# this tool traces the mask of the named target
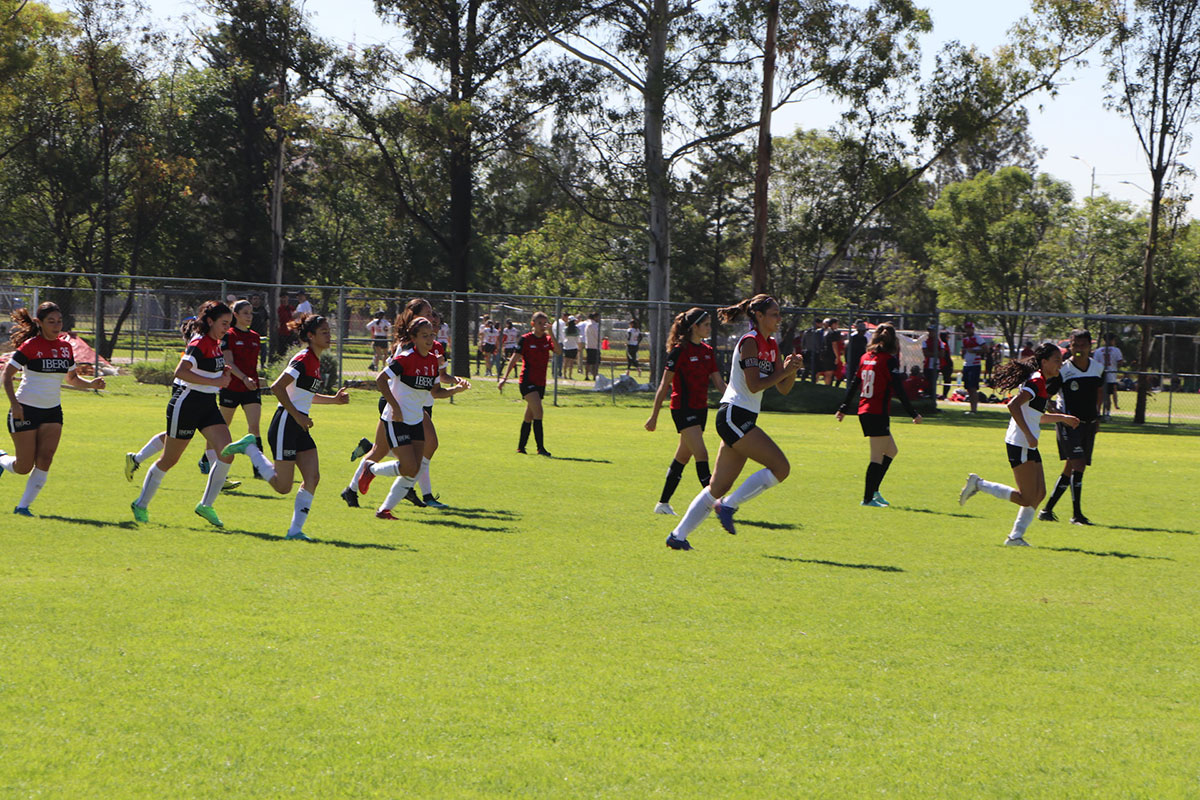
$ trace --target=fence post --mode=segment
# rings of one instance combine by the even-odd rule
[[[553,406],[558,407],[558,392],[559,374],[562,370],[564,361],[561,352],[561,343],[555,341],[555,346],[559,348],[558,358],[559,370],[552,369],[554,383],[553,390]],[[551,331],[553,337],[554,326],[560,325],[563,305],[561,297],[557,297],[555,303],[554,321]],[[586,341],[584,351],[586,359]]]
[[[99,375],[99,356],[100,342],[99,340],[102,323],[103,305],[103,280],[102,275],[96,274],[94,309],[93,350],[94,355],[93,374],[93,379]]]
[[[33,289],[32,298],[32,305],[29,306],[29,308],[36,310],[40,304],[40,287],[35,286]]]
[[[344,354],[343,345],[349,329],[346,314],[346,291],[345,287],[341,287],[338,291],[337,313],[339,334],[337,345],[338,375],[338,381],[339,385],[343,385],[345,381],[343,361]]]
[[[451,349],[450,354],[452,359],[459,359],[459,363],[464,363],[468,365],[467,371],[469,376],[469,348],[465,352],[467,359],[462,359],[459,352],[461,343],[457,334],[458,302],[458,291],[451,292],[450,335],[449,342]],[[452,360],[447,363],[451,374],[455,374]],[[450,398],[450,403],[454,404],[454,398],[452,394]]]
[[[227,298],[228,292],[227,281],[223,278],[220,283],[220,293],[218,298],[219,302],[223,303],[227,303]]]

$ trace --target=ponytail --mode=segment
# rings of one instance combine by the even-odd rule
[[[41,323],[50,313],[57,312],[62,313],[60,307],[52,302],[44,302],[38,308],[35,315],[31,315],[27,308],[19,308],[11,313],[11,318],[14,323],[13,329],[10,335],[10,342],[14,347],[18,347],[26,341],[41,334]]]
[[[304,314],[299,317],[294,319],[288,323],[288,330],[296,335],[301,342],[307,343],[307,337],[311,336],[321,325],[327,322],[326,317],[316,314]]]
[[[707,318],[709,313],[704,309],[697,307],[693,307],[675,317],[667,339],[666,349],[668,353],[676,349],[689,339],[692,328]]]
[[[432,305],[425,298],[412,298],[395,318],[393,334],[394,343],[398,345],[406,344],[411,340],[410,326],[416,317],[420,316],[419,312],[427,309],[432,312]]]
[[[1035,348],[1033,356],[1025,359],[1012,360],[997,367],[993,373],[994,387],[1000,391],[1009,391],[1017,388],[1026,382],[1032,374],[1040,370],[1042,362],[1046,360],[1057,351],[1061,354],[1056,344],[1049,342],[1044,342]]]
[[[757,321],[755,314],[763,313],[773,305],[779,305],[775,298],[766,294],[758,294],[751,298],[746,299],[732,306],[720,308],[718,310],[719,319],[724,323],[734,322],[744,317],[748,319],[753,327],[757,330]]]
[[[197,335],[206,335],[210,329],[213,322],[222,315],[232,315],[231,309],[222,302],[215,300],[209,300],[202,304],[198,310],[196,316],[184,322],[180,330],[184,339],[188,340]]]

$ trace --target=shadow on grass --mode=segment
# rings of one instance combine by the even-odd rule
[[[802,530],[804,526],[798,523],[787,523],[763,521],[737,518],[736,524],[740,526],[744,526],[769,530]]]
[[[1099,557],[1111,557],[1121,559],[1130,559],[1163,560],[1174,561],[1174,559],[1167,557],[1141,555],[1116,551],[1095,551],[1071,547],[1046,547],[1044,546],[1039,549],[1061,552],[1084,554]]]
[[[50,515],[38,514],[37,518],[43,520],[56,521],[77,524],[89,525],[96,527],[112,527],[130,530],[136,530],[138,526],[136,522],[131,520],[122,521],[118,522],[114,521],[91,519],[69,517],[57,515]]]
[[[519,513],[498,509],[491,510],[487,509],[455,507],[444,509],[438,509],[437,514],[442,515],[463,517],[469,519],[483,519],[501,521],[515,521],[521,517]]]
[[[952,517],[974,519],[975,515],[959,512],[950,512],[931,509],[893,505],[892,508],[903,511]]]
[[[582,458],[576,457],[551,456],[549,460],[558,461],[586,463],[609,464],[613,463],[610,460],[602,459]]]
[[[364,542],[350,542],[342,540],[313,537],[313,542],[297,542],[297,544],[323,545],[346,549],[399,551],[418,552],[415,548],[405,544],[395,545]],[[234,535],[247,536],[266,541],[289,541],[282,535],[231,528],[213,528],[192,528],[200,531],[225,535]]]
[[[513,529],[509,527],[503,527],[479,525],[452,519],[436,518],[416,516],[403,518],[424,525],[428,525],[450,527],[459,529],[480,531],[487,532],[511,532]]]
[[[804,563],[845,568],[893,573],[901,573],[906,571],[901,568],[887,565],[857,564],[846,563],[817,559],[810,559],[769,555],[764,555],[765,558],[787,562]]]
[[[1178,529],[1116,525],[1109,525],[1098,523],[1094,523],[1094,527],[1116,530],[1139,532],[1155,532],[1191,535],[1197,535],[1197,531]]]

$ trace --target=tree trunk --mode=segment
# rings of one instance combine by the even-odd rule
[[[276,127],[276,149],[270,209],[272,281],[271,298],[271,307],[268,311],[269,339],[271,344],[272,356],[280,350],[281,344],[278,331],[282,320],[275,319],[281,298],[281,286],[283,278],[284,253],[283,197],[286,150],[286,136],[281,126]],[[281,68],[279,78],[280,107],[286,102],[286,68]]]
[[[454,315],[454,328],[451,341],[452,371],[455,376],[470,377],[469,325],[470,317],[467,295],[470,289],[473,203],[473,169],[470,133],[463,129],[452,134],[448,169],[450,186],[450,264],[453,290],[458,293],[458,308]]]
[[[1153,269],[1158,243],[1158,232],[1165,170],[1155,170],[1153,174],[1151,213],[1146,247],[1143,265],[1143,291],[1141,312],[1142,316],[1153,316],[1155,306],[1154,295]],[[1142,425],[1145,421],[1149,384],[1146,372],[1149,368],[1149,361],[1153,337],[1153,330],[1150,323],[1146,322],[1141,325],[1142,334],[1139,352],[1137,391],[1137,397],[1133,422]]]
[[[650,365],[652,376],[660,371],[665,334],[664,304],[669,300],[670,277],[669,200],[667,167],[663,150],[663,134],[665,114],[667,31],[669,20],[669,0],[653,0],[648,29],[646,85],[644,95],[644,134],[645,164],[649,205],[648,212],[648,299],[651,305],[647,328],[651,337]]]
[[[769,0],[767,7],[767,24],[764,54],[762,100],[760,114],[754,201],[754,228],[751,257],[752,294],[764,293],[767,288],[766,241],[768,225],[768,186],[772,152],[771,124],[776,54],[776,37],[779,15],[779,0]]]

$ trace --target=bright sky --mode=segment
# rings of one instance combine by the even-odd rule
[[[1123,181],[1150,188],[1146,165],[1130,123],[1115,112],[1104,110],[1104,71],[1100,65],[1101,57],[1098,51],[1091,56],[1092,66],[1076,70],[1057,97],[1037,96],[1029,106],[1032,134],[1036,143],[1047,149],[1040,170],[1074,184],[1077,198],[1088,194],[1094,166],[1096,189],[1140,206],[1146,203],[1149,193]],[[1029,7],[1027,0],[994,0],[985,3],[962,0],[923,0],[933,19],[934,31],[923,38],[922,47],[927,69],[944,42],[956,40],[990,51],[1004,40],[1006,31]],[[382,24],[374,13],[372,0],[307,0],[305,6],[321,36],[337,41],[362,45],[399,40],[397,28]],[[829,102],[816,97],[780,111],[772,121],[775,135],[786,135],[798,127],[828,127],[836,121],[839,110]],[[185,14],[196,15],[195,0],[147,0],[152,15],[165,28]],[[1200,199],[1191,205],[1193,217],[1200,213]],[[52,6],[65,7],[65,0],[52,0]]]

